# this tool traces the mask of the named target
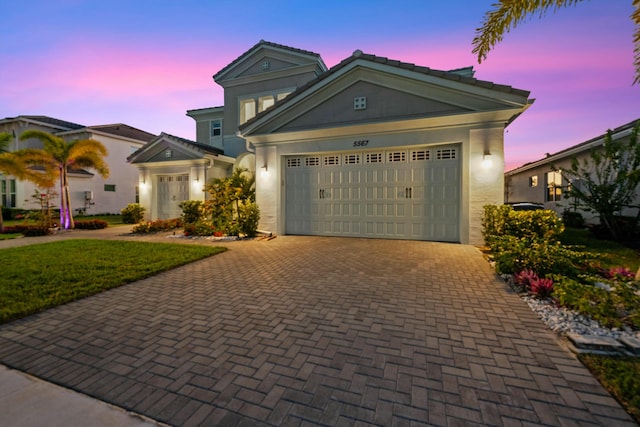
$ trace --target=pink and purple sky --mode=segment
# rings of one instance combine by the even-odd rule
[[[359,49],[371,54],[443,70],[473,65],[477,78],[530,91],[535,104],[506,129],[505,142],[507,170],[584,141],[640,117],[640,85],[633,86],[632,0],[593,0],[528,20],[513,30],[490,53],[486,61],[479,65],[471,52],[474,33],[495,0],[463,0],[439,1],[325,0],[321,2],[286,0],[259,1],[201,0],[109,0],[27,0],[20,2],[0,0],[0,118],[22,115],[45,115],[86,125],[122,123],[153,133],[164,132],[195,140],[195,122],[184,114],[187,110],[223,105],[223,92],[211,76],[262,39],[319,53],[329,68]]]

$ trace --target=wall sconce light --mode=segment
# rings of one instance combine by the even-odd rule
[[[145,185],[146,184],[146,180],[144,176],[141,180],[141,184]]]
[[[197,174],[194,180],[195,182],[199,182],[199,177]]]
[[[483,153],[482,167],[486,169],[487,169],[493,166],[493,163],[492,156],[489,150],[485,150],[484,155]]]
[[[269,173],[268,172],[268,167],[266,161],[263,166],[261,166],[262,171],[261,172],[261,177],[262,175],[265,179],[267,177]]]

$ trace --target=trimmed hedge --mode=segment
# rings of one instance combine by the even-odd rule
[[[103,229],[108,227],[108,223],[106,221],[98,219],[92,220],[85,220],[75,221],[75,229],[81,229],[90,230]]]
[[[18,224],[20,225],[8,226],[4,226],[4,234],[14,234],[16,233],[24,235],[26,237],[42,236],[50,234],[50,230],[48,227],[40,225],[28,225]]]

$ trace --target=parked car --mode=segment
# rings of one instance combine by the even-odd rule
[[[516,203],[510,205],[514,210],[518,211],[533,210],[543,210],[545,209],[544,205],[536,203],[524,202],[520,203]]]

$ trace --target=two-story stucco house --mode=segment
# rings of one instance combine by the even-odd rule
[[[77,212],[84,212],[88,214],[116,214],[129,203],[138,202],[138,170],[126,161],[126,157],[157,136],[124,124],[116,124],[96,126],[86,126],[46,116],[23,115],[0,120],[0,132],[10,133],[13,139],[8,150],[13,151],[25,148],[42,148],[42,143],[36,139],[21,141],[19,136],[26,130],[34,129],[54,134],[68,141],[83,139],[94,139],[100,141],[106,148],[108,153],[105,159],[111,170],[110,176],[105,179],[91,170],[75,169],[69,171],[71,198],[71,206]],[[17,180],[13,177],[0,175],[0,191],[3,206],[24,209],[34,209],[39,207],[32,198],[36,187],[32,182]]]
[[[577,183],[572,183],[558,170],[562,168],[569,169],[573,158],[578,159],[581,163],[590,156],[591,151],[601,148],[605,139],[606,133],[593,138],[555,153],[549,154],[544,158],[529,163],[505,173],[505,203],[531,202],[541,204],[546,208],[561,213],[565,210],[569,209],[573,210],[574,201],[565,199],[565,193],[568,185],[581,185]],[[622,142],[628,142],[634,126],[640,122],[640,118],[620,126],[611,131],[612,140]],[[629,209],[621,213],[624,215],[636,215],[637,210]],[[582,212],[587,219],[591,219],[590,214]]]
[[[140,182],[146,184],[141,199],[152,219],[176,212],[167,203],[175,205],[185,197],[203,200],[202,181],[233,167],[245,167],[256,172],[256,199],[261,212],[260,228],[278,234],[293,234],[427,240],[480,244],[482,205],[503,202],[504,128],[530,106],[529,92],[473,78],[472,67],[448,71],[435,70],[357,51],[329,70],[317,53],[261,41],[213,76],[215,82],[224,88],[224,106],[191,110],[186,113],[196,121],[197,143],[163,135],[128,158],[140,169]]]

